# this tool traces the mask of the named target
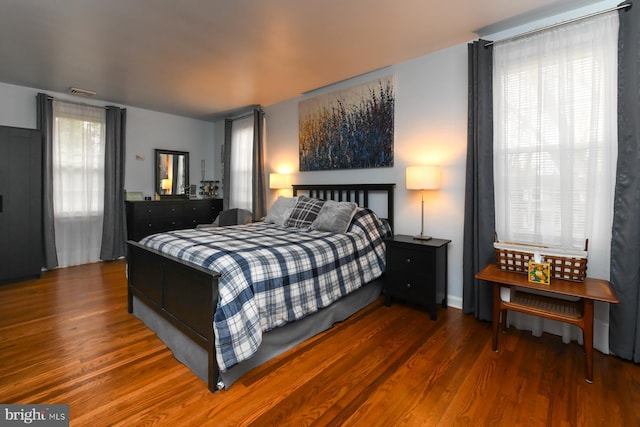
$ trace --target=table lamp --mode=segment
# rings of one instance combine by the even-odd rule
[[[278,190],[285,189],[289,189],[291,186],[291,174],[269,173],[269,188]]]
[[[431,236],[424,236],[424,190],[432,190],[440,188],[440,170],[439,166],[433,165],[425,165],[423,166],[411,166],[406,168],[406,188],[412,190],[421,190],[422,198],[421,223],[421,233],[413,238],[415,239],[422,240],[427,240],[431,239]]]

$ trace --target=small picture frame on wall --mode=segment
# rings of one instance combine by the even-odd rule
[[[529,261],[528,266],[528,280],[529,282],[547,285],[550,285],[550,265],[549,263]]]

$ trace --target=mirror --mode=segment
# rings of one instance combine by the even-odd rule
[[[169,150],[155,149],[155,157],[156,161],[155,170],[155,191],[161,198],[178,197],[183,198],[188,196],[189,178],[189,153],[187,152]]]

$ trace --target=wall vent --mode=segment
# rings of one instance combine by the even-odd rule
[[[92,97],[96,95],[96,92],[88,90],[72,87],[69,89],[69,93],[72,95],[87,97]]]

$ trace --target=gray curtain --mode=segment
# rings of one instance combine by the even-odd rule
[[[254,109],[253,165],[253,171],[252,184],[253,192],[252,211],[254,220],[258,220],[266,216],[266,193],[264,157],[264,112],[260,109]]]
[[[53,98],[43,93],[39,93],[36,98],[37,106],[37,126],[42,135],[42,191],[43,205],[42,219],[43,225],[42,229],[43,233],[43,266],[47,269],[55,268],[58,264],[57,253],[55,243],[55,234],[53,210],[53,183],[52,160],[53,122],[53,113],[52,108],[53,102]]]
[[[619,11],[620,22],[618,48],[618,153],[611,252],[611,268],[610,277],[612,286],[621,302],[610,306],[610,350],[620,357],[640,363],[640,318],[639,314],[640,300],[640,103],[640,24],[640,3]],[[621,4],[630,4],[634,3],[629,1]]]
[[[465,202],[463,256],[463,312],[467,314],[473,313],[479,320],[492,320],[492,291],[490,286],[475,279],[475,274],[488,264],[495,261],[493,246],[495,228],[493,170],[493,119],[492,74],[492,46],[485,46],[489,41],[479,40],[468,45],[468,65],[469,69],[468,96],[468,141],[466,165]]]
[[[126,124],[126,109],[110,106],[106,110],[105,157],[104,215],[100,259],[105,260],[117,259],[126,255],[126,243],[125,196],[124,188],[125,170],[125,154],[126,140],[125,136]]]
[[[260,108],[254,108],[252,114],[254,119],[253,128],[253,166],[252,187],[253,191],[252,196],[252,211],[253,219],[256,220],[266,216],[266,184],[264,160],[264,111]],[[224,191],[228,193],[230,186],[231,144],[232,127],[233,119],[225,119],[224,162]],[[230,208],[228,199],[225,195],[223,203],[223,207],[225,210]]]
[[[231,157],[231,148],[232,126],[233,120],[229,119],[225,119],[225,124],[224,149],[224,157],[223,180],[223,192],[224,196],[223,201],[223,209],[225,210],[229,209],[229,199],[228,194],[229,190]]]

